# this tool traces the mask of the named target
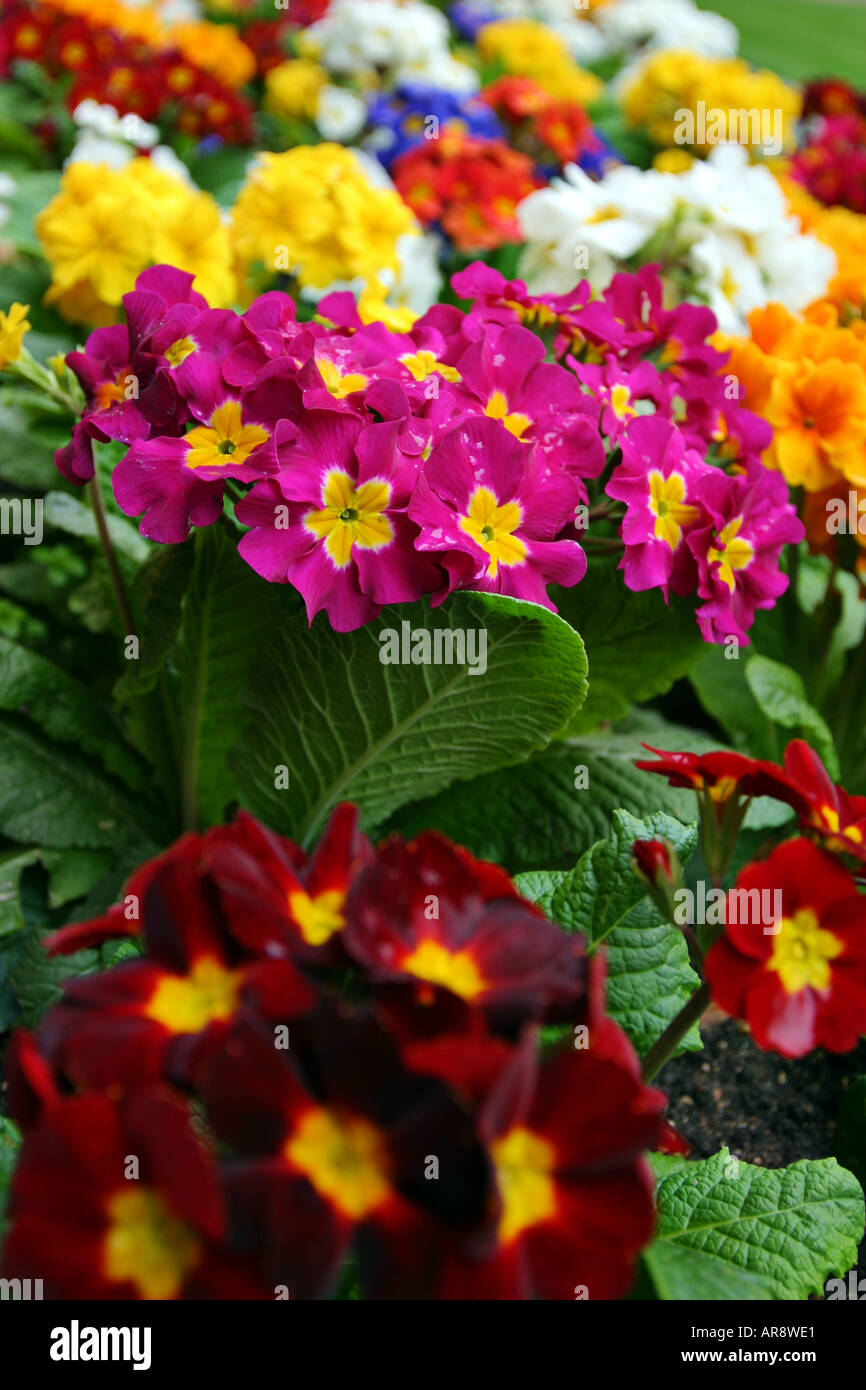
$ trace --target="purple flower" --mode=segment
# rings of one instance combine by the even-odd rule
[[[384,604],[414,600],[442,585],[442,575],[435,564],[412,547],[417,533],[405,511],[417,473],[417,460],[401,448],[401,422],[395,421],[366,425],[354,414],[320,410],[305,412],[293,440],[280,449],[280,473],[257,485],[236,508],[237,519],[251,528],[238,545],[240,553],[256,572],[272,582],[290,582],[304,595],[309,621],[323,608],[336,631],[349,631],[376,617]]]
[[[782,475],[767,470],[755,459],[745,474],[730,477],[717,468],[708,469],[695,489],[704,513],[705,523],[691,530],[686,542],[698,566],[698,596],[706,601],[697,611],[697,619],[706,642],[724,642],[735,636],[741,644],[748,645],[747,629],[752,626],[757,608],[771,608],[788,587],[789,579],[778,567],[782,546],[802,542],[806,533],[789,498],[788,487]]]
[[[420,529],[415,549],[434,553],[449,574],[449,589],[466,588],[501,593],[552,607],[545,586],[552,582],[568,586],[578,583],[586,571],[586,557],[576,541],[556,539],[565,526],[572,521],[579,496],[577,481],[563,473],[553,474],[545,467],[538,448],[522,443],[497,420],[482,415],[456,426],[432,449],[409,505],[409,516]],[[445,597],[444,593],[433,597],[434,606]]]
[[[627,505],[620,532],[626,549],[619,567],[624,570],[626,585],[635,592],[660,586],[667,600],[671,585],[677,594],[688,594],[695,586],[695,560],[684,540],[688,532],[706,519],[696,492],[699,481],[706,473],[718,472],[705,464],[701,455],[687,448],[682,435],[671,422],[656,415],[633,419],[621,438],[622,462],[616,467],[606,488],[607,495]]]

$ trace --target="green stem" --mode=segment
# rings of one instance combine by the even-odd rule
[[[673,1054],[679,1044],[691,1028],[701,1017],[710,1003],[710,988],[706,980],[692,996],[680,1012],[672,1021],[653,1045],[643,1060],[642,1073],[645,1082],[650,1082]]]
[[[94,476],[87,485],[93,511],[102,548],[108,568],[118,609],[127,636],[135,633],[135,624],[126,590],[110,534],[100,489],[98,477]]]

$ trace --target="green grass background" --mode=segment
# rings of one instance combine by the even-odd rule
[[[773,69],[784,77],[797,80],[837,76],[866,89],[866,2],[855,0],[850,3],[835,3],[831,0],[698,0],[699,6],[725,15],[737,25],[741,35],[740,54],[755,65]]]

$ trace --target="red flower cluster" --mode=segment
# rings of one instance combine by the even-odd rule
[[[866,115],[854,112],[847,114],[822,118],[814,137],[792,157],[791,176],[805,187],[811,195],[826,205],[842,205],[858,213],[866,213]]]
[[[733,801],[740,803],[755,796],[767,796],[790,806],[797,815],[800,829],[810,834],[828,851],[853,857],[861,864],[866,864],[866,796],[849,795],[843,788],[834,784],[818,754],[801,739],[790,741],[785,751],[783,766],[731,752],[715,752],[701,755],[685,752],[663,752],[646,745],[661,761],[640,760],[635,763],[639,769],[664,775],[672,786],[689,787],[705,795],[720,819]]]
[[[528,194],[543,184],[529,157],[509,148],[503,141],[470,137],[445,128],[437,141],[424,142],[406,151],[394,163],[390,172],[399,192],[425,227],[437,223],[461,250],[493,249],[507,242],[521,242],[522,236],[515,214],[516,207]]]
[[[866,115],[866,92],[859,92],[841,79],[833,78],[814,81],[804,88],[802,114],[804,119],[812,115],[835,116],[856,113]]]
[[[759,1046],[796,1058],[819,1046],[834,1052],[851,1051],[866,1030],[866,903],[851,875],[838,860],[805,839],[793,839],[779,846],[766,860],[745,867],[728,897],[725,935],[710,948],[704,967],[714,1000],[729,1013],[746,1019]],[[780,901],[765,915],[755,905],[773,902],[773,894]]]
[[[642,1085],[630,1044],[602,1011],[600,966],[586,957],[582,945],[521,898],[505,873],[433,834],[374,848],[357,830],[355,808],[342,805],[310,857],[242,812],[233,824],[185,838],[132,876],[123,901],[101,918],[63,929],[46,943],[59,953],[126,934],[143,949],[106,972],[75,979],[33,1035],[16,1034],[10,1047],[9,1109],[26,1133],[11,1192],[3,1275],[42,1278],[48,1298],[323,1298],[337,1290],[347,1255],[355,1256],[362,1293],[373,1298],[572,1298],[581,1284],[592,1298],[618,1297],[628,1288],[633,1259],[653,1230],[651,1183],[641,1153],[663,1141],[662,1095]],[[539,1051],[538,1027],[555,1021],[574,1027],[588,1045]]]
[[[768,796],[793,808],[801,834],[777,847],[765,860],[744,867],[726,898],[723,935],[711,946],[704,967],[713,998],[726,1012],[747,1020],[758,1045],[790,1057],[801,1056],[818,1046],[837,1052],[850,1051],[866,1031],[866,901],[860,888],[866,864],[866,796],[851,796],[833,783],[818,755],[801,740],[793,740],[786,749],[783,767],[732,753],[659,753],[659,762],[639,761],[637,767],[666,775],[673,786],[693,786],[702,802],[702,826],[707,863],[713,865],[713,830],[725,837],[722,869],[729,860],[736,837],[725,836],[725,827],[739,826],[752,796]]]
[[[192,137],[215,135],[226,142],[244,144],[252,140],[253,126],[252,107],[237,92],[188,61],[177,49],[154,49],[142,40],[89,24],[81,17],[67,17],[58,11],[11,0],[0,17],[0,72],[7,74],[14,62],[24,60],[38,63],[49,76],[61,82],[72,75],[64,101],[71,112],[86,98],[114,106],[119,115],[134,114],[148,121],[159,121]]]
[[[600,146],[587,113],[577,104],[557,98],[531,79],[518,76],[503,76],[484,88],[479,96],[508,127],[510,143],[541,164],[550,164],[552,158],[561,165],[578,159],[586,151]]]

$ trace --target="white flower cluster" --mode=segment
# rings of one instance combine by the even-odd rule
[[[156,126],[146,122],[134,113],[128,113],[121,117],[115,107],[87,98],[78,104],[73,113],[73,118],[79,130],[75,145],[65,164],[81,162],[121,169],[141,152],[148,151],[152,162],[164,172],[181,179],[188,184],[192,182],[187,167],[168,146],[158,144],[159,132]]]
[[[475,92],[479,84],[476,70],[452,57],[449,48],[450,29],[445,14],[419,0],[335,0],[325,16],[303,31],[302,48],[336,75],[351,76],[374,70],[387,73],[389,82],[414,81],[461,93]]]
[[[590,62],[606,54],[675,48],[689,49],[706,57],[727,57],[737,55],[739,37],[736,25],[718,14],[698,9],[692,0],[616,0],[592,11],[574,0],[466,0],[470,9],[476,10],[480,17],[529,18],[543,23],[559,35],[577,62]]]
[[[773,300],[797,313],[822,296],[837,267],[835,253],[813,236],[802,234],[799,220],[791,215],[782,189],[767,167],[750,164],[745,150],[737,145],[720,145],[703,161],[678,174],[618,166],[597,183],[572,164],[549,187],[530,194],[516,210],[526,242],[520,271],[534,293],[565,293],[584,277],[600,291],[625,260],[642,254],[655,233],[667,227],[662,250],[666,259],[673,257],[693,279],[695,294],[715,311],[722,332],[743,332],[749,312]]]
[[[652,50],[675,49],[689,50],[706,57],[732,57],[737,55],[739,38],[737,27],[730,21],[717,13],[699,10],[692,0],[617,0],[595,12],[595,19],[612,50],[644,48]]]

